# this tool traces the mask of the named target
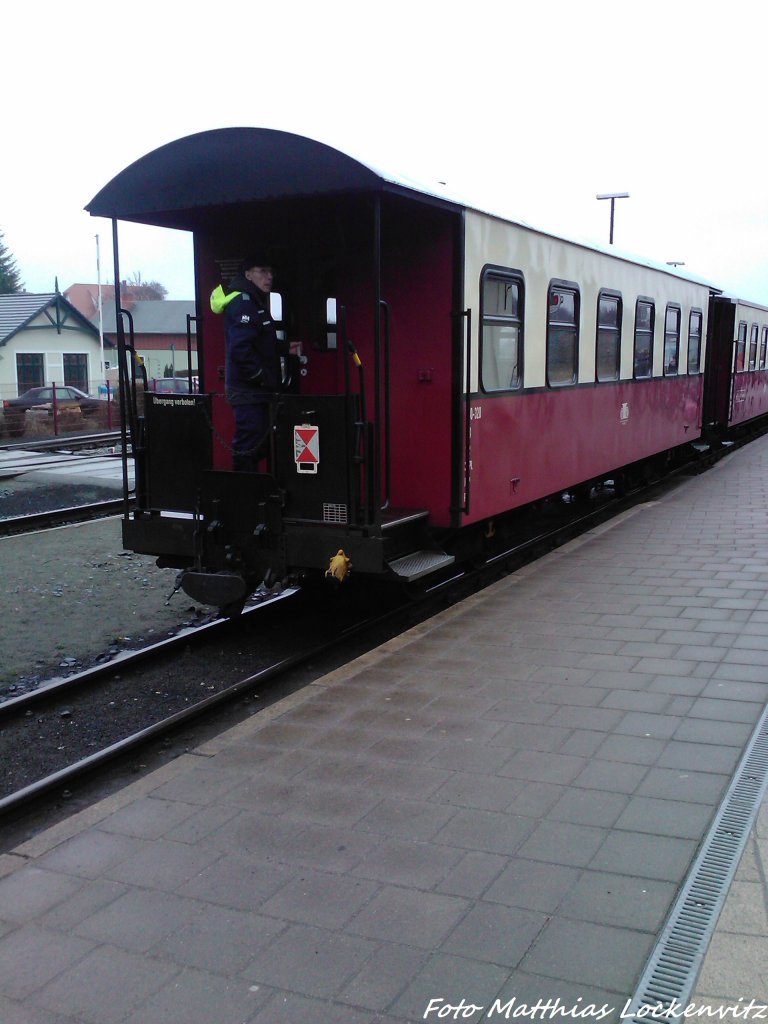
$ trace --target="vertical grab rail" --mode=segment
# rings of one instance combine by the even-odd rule
[[[390,506],[391,496],[391,450],[390,365],[390,329],[391,313],[389,304],[385,300],[379,299],[380,310],[384,312],[383,351],[383,415],[384,475],[384,488],[381,505],[381,511],[385,510]]]
[[[193,392],[192,381],[193,376],[192,371],[192,338],[191,325],[194,320],[197,329],[198,316],[187,313],[186,318],[187,359],[188,373],[188,392]]]
[[[459,511],[465,514],[470,512],[471,464],[471,382],[472,360],[472,332],[471,309],[467,308],[460,315],[466,320],[465,345],[466,354],[465,367],[464,398],[464,499]]]

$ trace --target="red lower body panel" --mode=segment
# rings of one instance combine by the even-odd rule
[[[632,381],[495,396],[482,396],[472,402],[470,496],[470,510],[464,521],[468,523],[517,507],[605,474],[610,471],[697,439],[701,433],[702,376],[680,376],[638,382]]]

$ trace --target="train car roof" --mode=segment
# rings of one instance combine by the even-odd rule
[[[283,198],[387,191],[416,197],[423,201],[458,211],[468,209],[495,217],[552,238],[701,284],[717,294],[721,291],[710,282],[673,267],[619,249],[541,229],[514,216],[491,210],[442,190],[402,176],[383,171],[316,140],[283,131],[251,127],[213,129],[176,140],[145,155],[116,175],[84,208],[92,215],[172,228],[191,230],[216,209],[237,204]]]

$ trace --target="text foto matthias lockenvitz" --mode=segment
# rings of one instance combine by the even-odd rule
[[[505,1020],[522,1020],[545,1021],[563,1019],[584,1020],[602,1020],[615,1017],[618,1007],[607,1004],[584,1003],[581,997],[569,1004],[559,999],[541,999],[531,1003],[518,1002],[514,997],[505,1001],[497,999],[490,1005],[476,1004],[463,999],[457,1004],[440,997],[430,999],[422,1019],[427,1020],[472,1020],[480,1016]],[[768,1003],[760,1003],[753,999],[738,998],[735,1002],[713,1006],[708,1003],[684,1003],[674,1000],[670,1003],[660,1003],[632,1009],[632,1000],[627,1000],[617,1016],[619,1020],[671,1021],[701,1019],[732,1021],[768,1021]]]

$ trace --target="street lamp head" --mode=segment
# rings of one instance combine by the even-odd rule
[[[599,194],[595,196],[597,200],[614,199],[625,198],[629,198],[630,194],[626,192],[618,192],[614,193]]]

